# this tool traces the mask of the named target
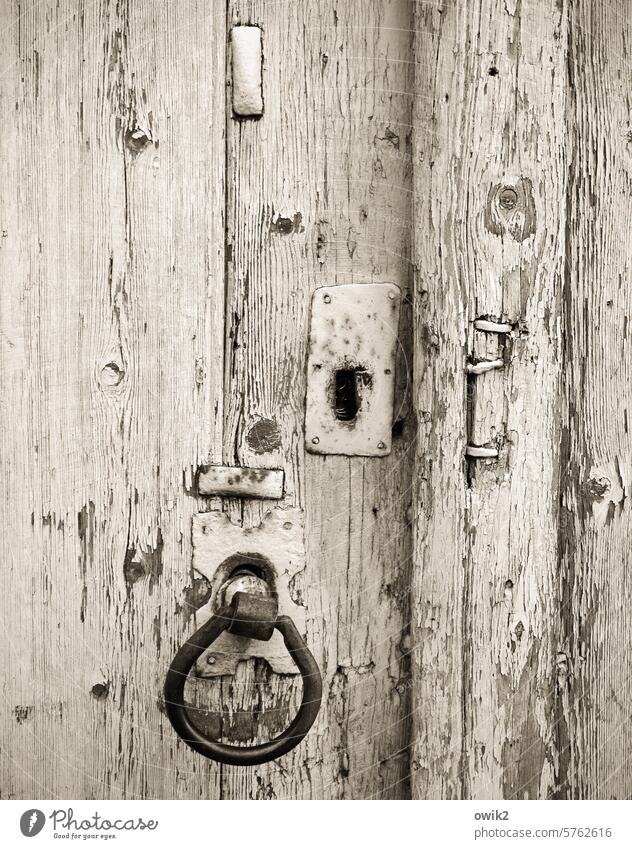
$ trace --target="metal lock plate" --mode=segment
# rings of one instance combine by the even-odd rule
[[[221,606],[218,594],[236,568],[243,565],[252,566],[265,573],[267,582],[277,597],[279,614],[287,614],[292,618],[300,634],[305,634],[305,608],[295,602],[292,595],[300,589],[294,586],[294,579],[305,569],[304,527],[302,510],[277,507],[268,512],[258,527],[248,528],[233,524],[226,513],[215,511],[195,515],[192,520],[193,568],[210,582],[212,591],[208,606],[208,616]],[[216,640],[211,649],[203,654],[198,662],[196,674],[200,677],[211,677],[234,674],[239,662],[253,658],[264,658],[274,671],[283,674],[300,674],[288,653],[280,633],[276,630],[268,642],[244,638],[225,632]],[[199,612],[202,619],[205,611]]]
[[[394,394],[394,378],[401,296],[399,287],[389,283],[320,287],[313,295],[308,363],[305,431],[306,449],[312,453],[358,456],[383,456],[390,453]]]

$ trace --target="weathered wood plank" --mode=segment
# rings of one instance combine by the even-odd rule
[[[408,616],[409,553],[405,513],[408,502],[410,423],[400,423],[391,456],[372,459],[305,456],[303,440],[306,359],[311,295],[315,287],[339,283],[392,282],[409,292],[409,173],[410,167],[409,4],[402,2],[230,3],[230,24],[257,23],[264,31],[264,113],[261,119],[229,124],[229,263],[224,463],[285,468],[287,503],[305,509],[308,559],[306,571],[294,588],[307,609],[308,639],[323,673],[325,692],[321,713],[306,743],[278,763],[259,768],[223,770],[222,793],[229,797],[387,797],[407,794],[408,687],[401,683],[407,668],[402,644]],[[226,681],[224,708],[228,717],[236,701],[259,737],[275,731],[298,686],[294,679],[268,678],[251,688],[260,672],[247,665],[236,678]],[[257,524],[261,508],[249,503],[243,510],[243,523]],[[256,705],[258,725],[247,714]],[[398,418],[406,415],[398,399]]]
[[[195,505],[182,486],[191,486],[195,467],[209,460],[221,404],[223,293],[223,162],[225,17],[220,3],[105,3],[5,4],[0,107],[2,111],[0,213],[5,234],[0,255],[3,289],[1,357],[3,578],[4,622],[11,639],[2,642],[3,700],[15,707],[2,716],[3,754],[0,779],[3,796],[74,798],[108,797],[197,798],[218,795],[214,766],[192,761],[160,712],[161,687],[170,656],[192,626],[186,591],[191,582],[190,517]]]
[[[465,391],[463,376],[467,307],[467,293],[462,284],[453,228],[459,192],[452,178],[453,160],[449,140],[458,125],[449,96],[454,98],[463,84],[452,53],[455,46],[457,5],[446,10],[415,3],[415,99],[413,123],[413,180],[414,362],[413,403],[417,421],[413,499],[413,566],[411,634],[413,740],[411,755],[412,795],[422,798],[455,798],[462,795],[461,754],[463,743],[462,688],[465,534],[466,486],[463,455],[467,441]]]
[[[554,791],[556,762],[554,677],[559,616],[556,604],[557,575],[559,296],[563,268],[565,176],[563,126],[564,118],[565,8],[550,0],[518,4],[487,0],[475,7],[459,1],[439,10],[418,4],[415,210],[416,312],[416,405],[420,427],[418,461],[414,665],[416,677],[414,791],[417,796],[494,798],[550,795]],[[466,359],[504,359],[505,367],[465,377]],[[467,471],[463,459],[465,442],[488,449],[471,451]],[[492,330],[493,341],[479,338]]]
[[[512,333],[496,337],[506,368],[475,377],[472,413],[479,431],[499,447],[499,463],[476,464],[471,471],[469,525],[468,604],[466,631],[472,642],[466,671],[471,709],[466,705],[466,743],[469,759],[465,793],[473,798],[544,798],[556,790],[557,750],[554,703],[559,632],[557,534],[559,454],[560,296],[564,265],[565,139],[560,130],[565,116],[566,8],[552,0],[536,0],[515,8],[494,2],[481,6],[481,19],[472,21],[472,31],[482,33],[465,73],[482,81],[471,88],[472,139],[482,141],[463,176],[471,212],[466,227],[470,276],[470,304],[478,315],[492,316],[513,325]],[[476,342],[469,333],[469,353],[476,353]]]
[[[632,34],[632,4],[629,0],[615,5],[581,0],[571,5],[570,24],[568,137],[572,140],[569,188],[568,257],[564,294],[566,339],[563,481],[563,509],[559,535],[563,543],[561,610],[565,632],[559,660],[561,704],[560,725],[562,795],[577,798],[630,798],[632,794],[632,765],[629,756],[632,690],[632,667],[629,601],[632,596],[630,483],[632,479],[632,445],[629,426],[632,407],[632,362],[630,344],[630,317],[632,313],[632,242],[630,206],[632,187],[630,38]]]

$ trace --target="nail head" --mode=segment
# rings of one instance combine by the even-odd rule
[[[517,192],[512,187],[506,186],[501,189],[499,196],[499,202],[502,208],[506,210],[512,210],[516,207],[518,200]]]

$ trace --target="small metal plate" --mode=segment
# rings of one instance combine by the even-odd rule
[[[278,499],[283,498],[284,471],[280,469],[259,469],[240,467],[214,466],[201,467],[198,476],[198,490],[201,495],[249,498]]]
[[[255,563],[266,572],[266,577],[278,599],[278,611],[291,617],[300,633],[305,635],[305,608],[294,601],[292,593],[300,593],[300,574],[305,568],[304,530],[303,513],[298,508],[277,508],[269,510],[258,527],[248,528],[232,524],[227,514],[217,511],[195,514],[192,521],[193,568],[209,580],[212,588],[211,598],[206,606],[198,611],[198,621],[202,622],[216,612],[218,591],[238,565]],[[300,674],[288,653],[280,633],[276,629],[270,641],[251,640],[224,632],[197,663],[196,674],[201,677],[211,677],[235,674],[238,662],[255,657],[265,659],[274,671],[283,674]]]
[[[401,290],[394,284],[381,283],[333,286],[320,288],[313,295],[308,365],[305,432],[306,448],[312,453],[357,456],[384,456],[390,453],[394,392],[394,375],[401,296]]]
[[[257,117],[263,115],[262,78],[262,30],[256,26],[234,26],[231,34],[232,50],[232,89],[233,111],[237,116],[250,117]]]

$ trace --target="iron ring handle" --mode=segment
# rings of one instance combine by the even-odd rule
[[[188,746],[203,756],[221,763],[242,766],[258,765],[280,757],[290,751],[302,741],[314,722],[319,711],[322,694],[322,682],[318,665],[302,639],[291,617],[283,615],[276,618],[273,625],[282,635],[285,645],[301,674],[303,682],[303,691],[301,705],[295,718],[284,732],[268,742],[247,747],[230,745],[206,736],[192,722],[184,703],[184,687],[190,670],[201,655],[223,632],[231,627],[235,618],[235,609],[232,603],[230,608],[225,608],[213,616],[184,643],[175,655],[167,674],[164,687],[166,713],[174,729]]]

